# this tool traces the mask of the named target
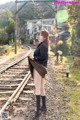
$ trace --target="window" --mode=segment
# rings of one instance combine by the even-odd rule
[[[27,30],[27,34],[29,35],[29,30]]]

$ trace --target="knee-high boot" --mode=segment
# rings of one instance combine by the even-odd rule
[[[36,95],[36,105],[37,111],[36,109],[35,117],[37,117],[41,114],[40,105],[40,95]]]
[[[46,104],[46,96],[41,96],[42,98],[42,105],[41,110],[42,112],[46,112],[47,111]]]

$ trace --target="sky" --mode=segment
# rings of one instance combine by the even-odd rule
[[[14,0],[0,0],[0,4],[4,4],[11,1],[16,1]]]

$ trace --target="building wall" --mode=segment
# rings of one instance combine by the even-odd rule
[[[54,24],[54,19],[43,19],[39,20],[31,20],[27,21],[26,30],[26,38],[29,39],[37,39],[37,32],[43,29],[47,29],[49,32],[53,32],[54,26],[53,28]]]

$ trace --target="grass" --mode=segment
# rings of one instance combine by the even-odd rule
[[[70,56],[64,56],[64,62],[67,64],[72,65],[72,60]]]
[[[70,78],[67,79],[66,82],[63,81],[66,87],[67,88],[66,93],[63,94],[68,94],[68,99],[69,97],[70,102],[66,104],[69,106],[70,110],[69,114],[66,115],[66,113],[62,116],[64,116],[65,119],[66,117],[66,120],[80,120],[80,67],[71,67],[70,70]],[[65,56],[65,60],[66,64],[68,64],[72,66],[72,62],[70,58],[68,57],[66,58]]]
[[[80,68],[73,68],[71,71],[71,78],[76,81],[77,85],[79,85],[80,81]]]
[[[9,56],[14,56],[15,55],[14,50],[14,46],[12,44],[11,46],[7,45],[2,45],[4,46],[0,46],[0,48],[1,48],[6,52],[0,53],[1,56],[6,56],[4,55]],[[17,47],[18,52],[19,51],[19,47]]]
[[[69,114],[66,115],[68,116],[65,115],[67,119],[68,120],[80,120],[80,88],[74,88],[76,89],[67,90],[66,92],[69,96],[70,101],[71,102],[67,103],[69,107]]]
[[[49,55],[55,56],[53,55],[55,55],[52,51],[48,51]]]
[[[25,40],[25,44],[30,44],[30,41],[32,40]]]
[[[58,75],[58,80],[64,83],[66,89],[65,90],[62,94],[67,97],[68,103],[66,100],[66,104],[69,110],[66,114],[65,110],[62,116],[61,120],[80,120],[80,69],[79,65],[77,66],[73,66],[73,58],[70,56],[64,56],[64,60],[63,58],[65,64],[63,65],[67,66],[65,65],[70,65],[70,76],[69,78],[65,78],[61,76],[61,74]],[[52,54],[51,52],[50,55]],[[79,59],[80,59],[80,58],[76,58]]]

